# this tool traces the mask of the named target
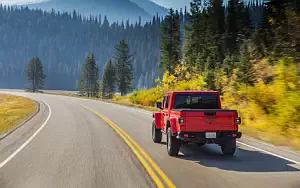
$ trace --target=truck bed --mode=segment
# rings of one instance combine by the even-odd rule
[[[235,118],[237,117],[237,112],[236,110],[214,109],[177,109],[175,110],[171,110],[175,112],[180,112],[181,116],[184,118],[185,124],[184,122],[185,130],[185,131],[190,132],[210,132],[231,131],[237,131],[238,128],[235,122]]]

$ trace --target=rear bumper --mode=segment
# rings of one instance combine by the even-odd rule
[[[181,132],[177,134],[176,138],[187,142],[200,143],[215,143],[217,144],[227,140],[238,138],[241,138],[242,134],[241,132],[229,131],[226,131],[222,132],[217,132],[216,134],[216,138],[206,138],[205,136],[205,132]]]

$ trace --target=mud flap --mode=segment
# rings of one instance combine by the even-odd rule
[[[170,121],[172,133],[172,136],[177,136],[177,131],[178,133],[177,126],[177,119],[175,118],[171,118]]]
[[[156,112],[152,115],[154,115],[155,123],[156,123],[156,127],[157,129],[161,129],[162,127],[161,121],[162,119],[162,113],[158,112]]]

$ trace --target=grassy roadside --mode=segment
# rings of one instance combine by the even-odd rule
[[[4,94],[0,94],[0,135],[5,133],[12,129],[23,121],[27,118],[33,113],[35,112],[36,108],[36,104],[33,100],[18,96],[8,95]]]
[[[117,104],[126,106],[138,108],[146,110],[151,111],[151,112],[158,111],[158,109],[154,107],[149,106],[145,106],[137,104],[132,103],[128,97],[122,97],[120,98],[115,98],[112,100],[103,100],[103,101]]]
[[[87,99],[101,101],[116,104],[122,105],[130,107],[133,107],[150,111],[152,112],[157,111],[157,108],[153,107],[140,105],[132,103],[129,99],[128,97],[124,97],[116,98],[112,100],[106,99],[102,99],[94,97],[79,96],[75,94],[68,93],[56,92],[51,92],[43,91],[44,94],[56,95],[72,97],[81,98]]]

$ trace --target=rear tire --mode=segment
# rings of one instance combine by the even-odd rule
[[[172,136],[172,132],[170,127],[168,127],[167,132],[167,151],[170,156],[177,156],[179,152],[179,150],[181,146],[181,141],[179,140],[174,136]]]
[[[162,139],[162,134],[161,130],[156,128],[156,124],[155,121],[153,121],[152,126],[152,139],[154,143],[160,143]]]
[[[229,140],[223,143],[221,146],[222,153],[225,155],[232,156],[234,155],[236,148],[236,139],[233,139]]]

